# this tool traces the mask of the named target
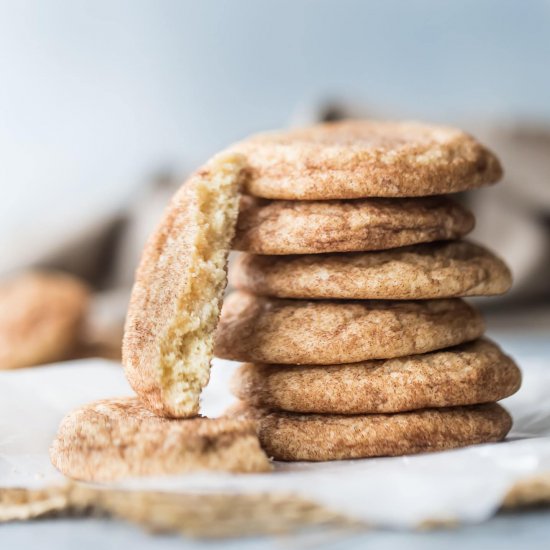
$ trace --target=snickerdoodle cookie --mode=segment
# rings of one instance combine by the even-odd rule
[[[378,360],[342,365],[320,366],[300,366],[253,364],[243,364],[235,374],[232,383],[233,393],[248,404],[269,409],[306,413],[354,414],[363,413],[392,413],[427,408],[477,404],[498,401],[516,392],[521,384],[521,373],[512,359],[504,354],[497,345],[487,340],[480,340],[441,351],[384,360]]]
[[[224,305],[216,336],[215,353],[218,357],[242,361],[291,364],[337,364],[395,357],[432,351],[476,339],[484,332],[484,326],[481,316],[461,299],[430,300],[416,302],[400,301],[321,301],[289,300],[261,297],[238,291],[229,296]]]
[[[61,423],[56,437],[50,449],[50,457],[54,466],[67,476],[79,480],[105,482],[127,477],[167,475],[199,470],[221,470],[235,472],[248,472],[269,471],[270,463],[260,447],[253,422],[227,418],[213,419],[198,417],[190,419],[169,419],[155,416],[135,398],[120,398],[94,402],[68,414]]]
[[[321,253],[378,250],[434,241],[459,238],[471,231],[475,222],[472,214],[456,202],[446,197],[437,197],[402,199],[371,199],[339,201],[264,201],[247,196],[242,199],[233,249],[259,254],[281,255],[286,254],[317,254]]]
[[[273,412],[263,409],[258,409],[239,403],[227,412],[228,416],[257,419],[260,442],[267,454],[277,460],[290,461],[320,461],[385,456],[396,456],[426,452],[439,451],[477,444],[503,440],[513,424],[510,415],[498,403],[423,410],[391,414],[335,415],[300,414],[285,412]]]
[[[88,308],[90,292],[86,284],[75,277],[63,273],[42,271],[44,272],[29,272],[6,280],[0,283],[0,369],[12,369],[46,363],[69,358],[78,341],[81,325]]]
[[[512,278],[505,263],[485,248],[466,241],[457,241],[412,246],[384,251],[337,254],[289,256],[269,256],[245,254],[240,255],[230,275],[231,283],[237,288],[257,294],[285,298],[332,299],[420,299],[503,294],[510,289]]]
[[[123,345],[123,361],[127,378],[146,406],[156,414],[172,417],[184,417],[198,414],[200,390],[208,383],[214,331],[218,322],[220,306],[226,283],[227,258],[238,214],[239,190],[244,166],[242,156],[222,154],[216,157],[190,177],[173,198],[156,230],[146,244],[137,273],[127,316]]]
[[[503,174],[498,160],[491,152],[472,137],[458,129],[411,122],[360,121],[356,120],[322,124],[308,128],[261,134],[237,144],[235,149],[245,154],[250,167],[250,177],[245,186],[249,194],[272,199],[309,200],[342,199],[369,197],[407,197],[451,193],[475,188],[498,181]]]

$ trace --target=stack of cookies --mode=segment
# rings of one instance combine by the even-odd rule
[[[517,365],[492,342],[483,338],[484,324],[480,314],[460,297],[497,295],[508,291],[512,281],[507,266],[487,249],[461,239],[474,228],[473,214],[447,195],[496,182],[503,175],[497,158],[469,135],[455,129],[417,124],[354,121],[321,125],[314,128],[260,136],[239,144],[236,149],[246,156],[248,168],[234,248],[243,252],[230,274],[237,290],[225,301],[214,351],[221,358],[247,362],[237,370],[232,389],[240,401],[229,414],[257,419],[261,444],[274,459],[315,461],[404,454],[441,450],[504,439],[511,426],[511,416],[495,402],[518,390],[521,378]]]

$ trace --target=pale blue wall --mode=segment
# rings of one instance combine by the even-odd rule
[[[550,2],[546,0],[377,1],[337,0],[0,0],[0,184],[4,193],[0,206],[0,219],[13,218],[23,198],[29,211],[40,214],[46,197],[63,197],[79,215],[83,205],[90,205],[109,188],[113,200],[161,164],[192,166],[229,142],[257,130],[284,125],[298,105],[326,96],[352,97],[399,116],[455,121],[464,116],[522,116],[550,119]],[[62,204],[54,203],[54,215],[70,216]]]

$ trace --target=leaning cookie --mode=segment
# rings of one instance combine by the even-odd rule
[[[9,278],[0,284],[0,369],[12,369],[68,359],[78,343],[82,326],[89,304],[90,290],[84,282],[77,278],[65,273],[46,271],[36,271]]]
[[[215,354],[220,358],[251,362],[294,364],[340,364],[375,359],[389,358],[428,352],[473,340],[481,336],[484,330],[483,320],[477,311],[460,299],[432,300],[414,302],[402,301],[322,301],[290,300],[261,297],[238,291],[232,294],[226,300],[216,335]]]
[[[247,406],[240,403],[225,413],[230,417],[255,419],[258,423],[258,432],[261,444],[268,455],[276,460],[289,461],[322,461],[385,456],[395,456],[438,451],[503,440],[512,427],[512,419],[505,409],[494,403],[489,404],[424,410],[391,414],[345,415],[307,415],[285,412],[272,412]]]
[[[480,340],[440,351],[385,360],[378,360],[342,365],[318,366],[300,366],[253,364],[242,365],[236,372],[232,381],[232,390],[237,397],[249,404],[263,408],[304,413],[356,414],[373,413],[393,413],[420,409],[478,404],[498,401],[516,392],[521,385],[521,373],[512,359],[504,354],[497,345],[487,340]]]
[[[472,214],[458,203],[446,197],[438,197],[403,199],[369,199],[345,201],[263,201],[247,196],[242,198],[233,249],[259,254],[281,255],[288,254],[314,254],[336,252],[379,250],[426,242],[460,238],[472,230],[475,222]]]
[[[229,277],[233,287],[256,294],[286,298],[327,299],[385,299],[400,300],[445,298],[465,296],[485,296],[505,293],[511,287],[512,279],[510,271],[504,262],[485,248],[466,241],[458,241],[418,245],[384,251],[335,254],[288,256],[269,256],[246,254],[240,254]]]
[[[256,435],[254,422],[228,418],[210,419],[200,417],[179,420],[156,417],[135,398],[120,398],[98,401],[85,406],[67,415],[62,422],[50,450],[52,464],[65,475],[72,478],[85,481],[106,482],[129,477],[170,475],[202,470],[215,470],[235,472],[258,472],[270,470],[269,460],[261,449]]]
[[[475,188],[498,181],[502,175],[502,169],[497,158],[486,148],[466,133],[454,128],[410,122],[360,121],[355,120],[322,124],[308,128],[261,134],[248,139],[236,145],[235,149],[245,155],[250,165],[250,177],[245,186],[249,194],[271,199],[310,200],[343,199],[370,197],[401,197],[422,196],[451,193]]]
[[[234,233],[238,211],[239,189],[243,172],[243,158],[233,155],[222,154],[216,157],[190,177],[173,198],[156,230],[149,240],[143,252],[132,293],[126,321],[123,343],[123,362],[127,378],[146,406],[156,414],[171,417],[184,417],[197,415],[201,390],[208,383],[213,342],[213,334],[217,325],[222,298],[227,281],[226,272],[228,252]]]

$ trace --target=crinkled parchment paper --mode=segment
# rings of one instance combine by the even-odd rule
[[[505,442],[471,447],[454,451],[406,457],[346,461],[320,464],[302,463],[278,464],[274,473],[249,475],[203,474],[130,481],[118,484],[118,488],[144,489],[186,493],[293,494],[351,518],[372,524],[402,528],[414,527],[435,522],[479,522],[493,514],[507,499],[521,499],[542,487],[543,492],[549,487],[545,477],[550,471],[550,369],[549,346],[532,347],[521,345],[514,354],[524,373],[524,383],[519,393],[503,402],[514,417],[514,429]],[[94,399],[131,394],[120,365],[102,360],[85,360],[43,367],[0,373],[0,487],[17,487],[40,488],[63,483],[65,479],[50,465],[47,452],[60,420],[66,412]],[[226,388],[235,364],[224,361],[214,361],[212,382],[204,393],[203,412],[208,415],[218,415],[233,401]],[[517,492],[518,483],[535,478],[523,491]],[[509,493],[516,486],[516,493]]]

